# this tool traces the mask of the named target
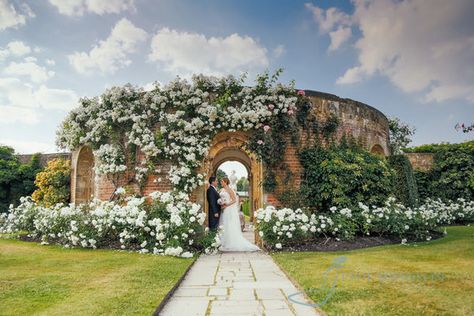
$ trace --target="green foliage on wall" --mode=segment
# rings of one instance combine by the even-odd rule
[[[33,155],[30,162],[26,164],[22,164],[16,156],[13,148],[6,146],[0,146],[0,212],[4,212],[7,211],[10,204],[18,205],[20,197],[30,195],[36,188],[34,181],[36,174],[42,169],[40,163],[40,154]]]
[[[434,154],[434,163],[432,169],[427,172],[416,172],[415,174],[421,199],[429,197],[436,198],[440,198],[444,200],[454,200],[461,198],[470,200],[474,199],[474,141],[467,141],[467,142],[456,144],[450,144],[446,143],[425,145],[406,149],[405,152],[426,152]]]
[[[407,206],[417,206],[418,202],[418,194],[417,185],[411,164],[408,158],[404,155],[393,155],[388,158],[389,165],[395,170],[394,193],[397,199],[403,204]]]
[[[420,201],[424,201],[428,198],[433,198],[437,196],[433,195],[431,184],[433,181],[431,172],[416,170],[414,172],[414,177],[416,182],[419,199]]]
[[[301,185],[302,196],[308,207],[321,209],[326,212],[331,206],[344,207],[354,207],[360,202],[370,205],[381,205],[391,193],[394,179],[394,172],[389,166],[385,159],[371,154],[362,148],[346,145],[343,141],[340,145],[332,144],[327,150],[317,145],[303,150],[300,157],[304,172]]]

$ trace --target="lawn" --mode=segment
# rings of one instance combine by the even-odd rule
[[[350,251],[326,252],[276,253],[272,255],[275,260],[309,295],[317,303],[323,302],[326,297],[328,298],[322,309],[329,315],[473,315],[474,307],[474,226],[453,226],[447,228],[448,235],[442,239],[405,245],[390,245]],[[345,263],[337,269],[331,269],[324,278],[324,272],[329,269],[333,260],[341,255],[346,257]],[[333,282],[338,283],[334,291],[329,295]]]
[[[10,239],[0,239],[0,315],[146,315],[151,315],[163,298],[183,274],[193,261],[193,259],[183,259],[165,256],[157,256],[108,250],[67,249],[56,246],[43,246],[33,243]]]

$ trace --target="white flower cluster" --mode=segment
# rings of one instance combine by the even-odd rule
[[[286,85],[268,83],[254,87],[244,87],[241,82],[232,76],[221,78],[198,75],[190,82],[178,78],[162,88],[158,86],[152,91],[145,92],[140,88],[129,85],[107,89],[100,98],[80,99],[80,106],[71,112],[58,132],[58,145],[73,150],[83,145],[90,145],[98,150],[93,151],[100,161],[95,174],[116,174],[126,170],[124,151],[138,147],[145,155],[144,160],[161,158],[170,160],[174,164],[169,173],[169,179],[177,191],[190,192],[203,183],[205,175],[196,172],[203,158],[207,153],[212,139],[219,131],[247,131],[265,126],[276,115],[292,115],[296,109],[297,96],[292,84]],[[136,181],[143,181],[152,170],[142,166],[128,171],[137,172]],[[117,143],[121,143],[120,151]]]
[[[94,151],[94,156],[99,159],[99,164],[94,167],[95,174],[98,175],[123,172],[127,170],[127,166],[124,163],[123,156],[120,152],[119,148],[113,144],[102,144],[99,149]]]
[[[145,203],[145,197],[139,198],[128,198],[117,203],[100,201],[96,200],[90,203],[77,206],[59,204],[51,208],[47,208],[36,205],[30,198],[22,198],[21,205],[16,208],[10,208],[9,213],[0,215],[0,233],[13,233],[26,230],[32,237],[40,238],[44,244],[50,241],[62,244],[66,247],[117,247],[121,249],[134,250],[144,253],[163,254],[184,257],[190,257],[197,251],[211,252],[217,249],[218,245],[213,246],[203,249],[198,249],[199,239],[206,237],[202,225],[205,219],[205,214],[198,205],[189,201],[186,193],[179,194],[155,192],[150,195],[152,204]]]
[[[271,206],[256,211],[257,227],[260,236],[269,247],[279,249],[283,247],[310,242],[319,237],[333,237],[337,240],[352,238],[356,234],[365,234],[392,235],[399,236],[406,244],[407,238],[431,240],[430,231],[434,230],[440,226],[460,222],[474,222],[474,201],[467,201],[459,198],[456,202],[444,203],[440,200],[428,200],[420,207],[412,209],[397,203],[394,198],[389,198],[383,207],[371,207],[359,202],[359,207],[353,210],[346,208],[338,209],[332,206],[328,213],[317,213],[309,214],[303,210],[299,209],[294,210],[289,208],[277,209]]]

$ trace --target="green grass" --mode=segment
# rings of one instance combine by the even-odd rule
[[[185,259],[163,256],[146,255],[108,250],[66,249],[56,246],[42,246],[38,244],[11,239],[0,239],[0,315],[151,315],[155,309],[193,261],[193,259]]]
[[[272,255],[278,264],[305,290],[315,303],[322,302],[329,292],[330,285],[325,288],[324,284],[332,284],[337,279],[337,288],[321,308],[329,315],[474,315],[474,226],[454,226],[447,228],[448,235],[442,239],[405,245],[389,245],[350,251],[324,252],[276,253]],[[342,268],[331,270],[324,279],[323,274],[331,265],[333,259],[344,255],[347,259]],[[392,273],[390,276],[382,276],[381,273]],[[323,287],[322,291],[310,290]],[[420,277],[426,277],[425,281]]]

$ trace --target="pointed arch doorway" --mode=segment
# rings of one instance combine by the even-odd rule
[[[250,204],[249,205],[250,222],[255,222],[254,213],[256,210],[263,207],[263,189],[262,185],[263,177],[263,170],[262,163],[258,161],[254,155],[246,151],[243,147],[249,137],[244,132],[224,132],[217,135],[212,142],[209,152],[204,164],[204,170],[208,176],[215,175],[220,165],[227,161],[237,161],[244,165],[247,170],[249,183],[249,189],[248,191]],[[205,185],[203,201],[206,214],[206,227],[208,224],[208,206],[205,194],[208,184]],[[256,233],[255,241],[258,242],[258,236]]]

